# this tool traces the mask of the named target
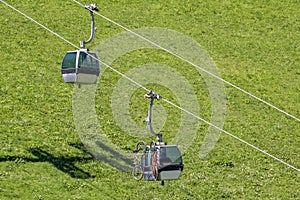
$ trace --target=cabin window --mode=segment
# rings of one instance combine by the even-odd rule
[[[79,67],[92,68],[99,68],[99,61],[95,58],[97,58],[97,55],[95,53],[91,53],[87,54],[86,52],[80,52],[79,59]]]
[[[62,67],[62,69],[75,68],[76,68],[76,58],[77,52],[70,52],[66,54],[63,60]]]
[[[172,146],[174,147],[165,147],[160,149],[161,151],[160,155],[161,161],[163,161],[167,162],[167,161],[172,163],[176,163],[178,164],[182,162],[182,159],[181,154],[179,150],[176,146]]]

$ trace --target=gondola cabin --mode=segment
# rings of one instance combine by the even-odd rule
[[[100,73],[100,66],[98,58],[96,53],[92,52],[90,52],[86,49],[79,49],[79,50],[67,52],[62,62],[61,73],[63,78],[66,83],[88,84],[96,84]]]
[[[181,153],[179,149],[176,145],[164,145],[162,146],[155,146],[147,151],[145,153],[142,157],[143,176],[145,180],[173,180],[178,179],[183,169],[183,164],[182,157]]]

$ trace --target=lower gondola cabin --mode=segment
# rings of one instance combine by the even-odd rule
[[[154,149],[151,149],[143,155],[142,159],[143,175],[145,180],[173,180],[178,179],[183,169],[183,162],[181,153],[179,149],[176,145],[164,145],[162,146],[155,146]]]

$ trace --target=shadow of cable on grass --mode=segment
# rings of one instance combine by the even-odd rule
[[[75,166],[75,163],[80,162],[85,162],[93,160],[93,157],[89,154],[86,156],[76,156],[72,157],[64,156],[55,156],[48,152],[40,148],[31,148],[33,149],[29,149],[29,152],[33,154],[36,158],[29,158],[18,156],[8,156],[0,157],[0,162],[5,162],[9,161],[18,163],[23,162],[48,162],[61,171],[69,175],[70,177],[75,178],[86,179],[95,177],[90,174],[90,173],[83,170]],[[72,144],[70,145],[80,149],[78,150],[82,150],[80,144]],[[84,153],[88,153],[86,152],[84,151]]]

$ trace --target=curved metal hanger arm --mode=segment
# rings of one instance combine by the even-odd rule
[[[144,94],[144,98],[148,98],[150,99],[150,103],[148,109],[148,115],[146,119],[147,126],[152,134],[156,136],[158,140],[158,142],[162,142],[162,134],[156,133],[153,129],[151,121],[152,117],[152,108],[154,100],[155,99],[160,100],[162,97],[158,94],[151,91],[145,95]]]
[[[85,8],[89,10],[90,11],[91,19],[91,33],[89,39],[86,41],[80,41],[80,47],[81,49],[85,49],[85,45],[91,42],[93,39],[95,35],[95,33],[97,29],[95,27],[94,17],[94,13],[92,12],[96,11],[100,11],[99,10],[96,5],[97,4],[93,4],[89,5],[85,5]]]

